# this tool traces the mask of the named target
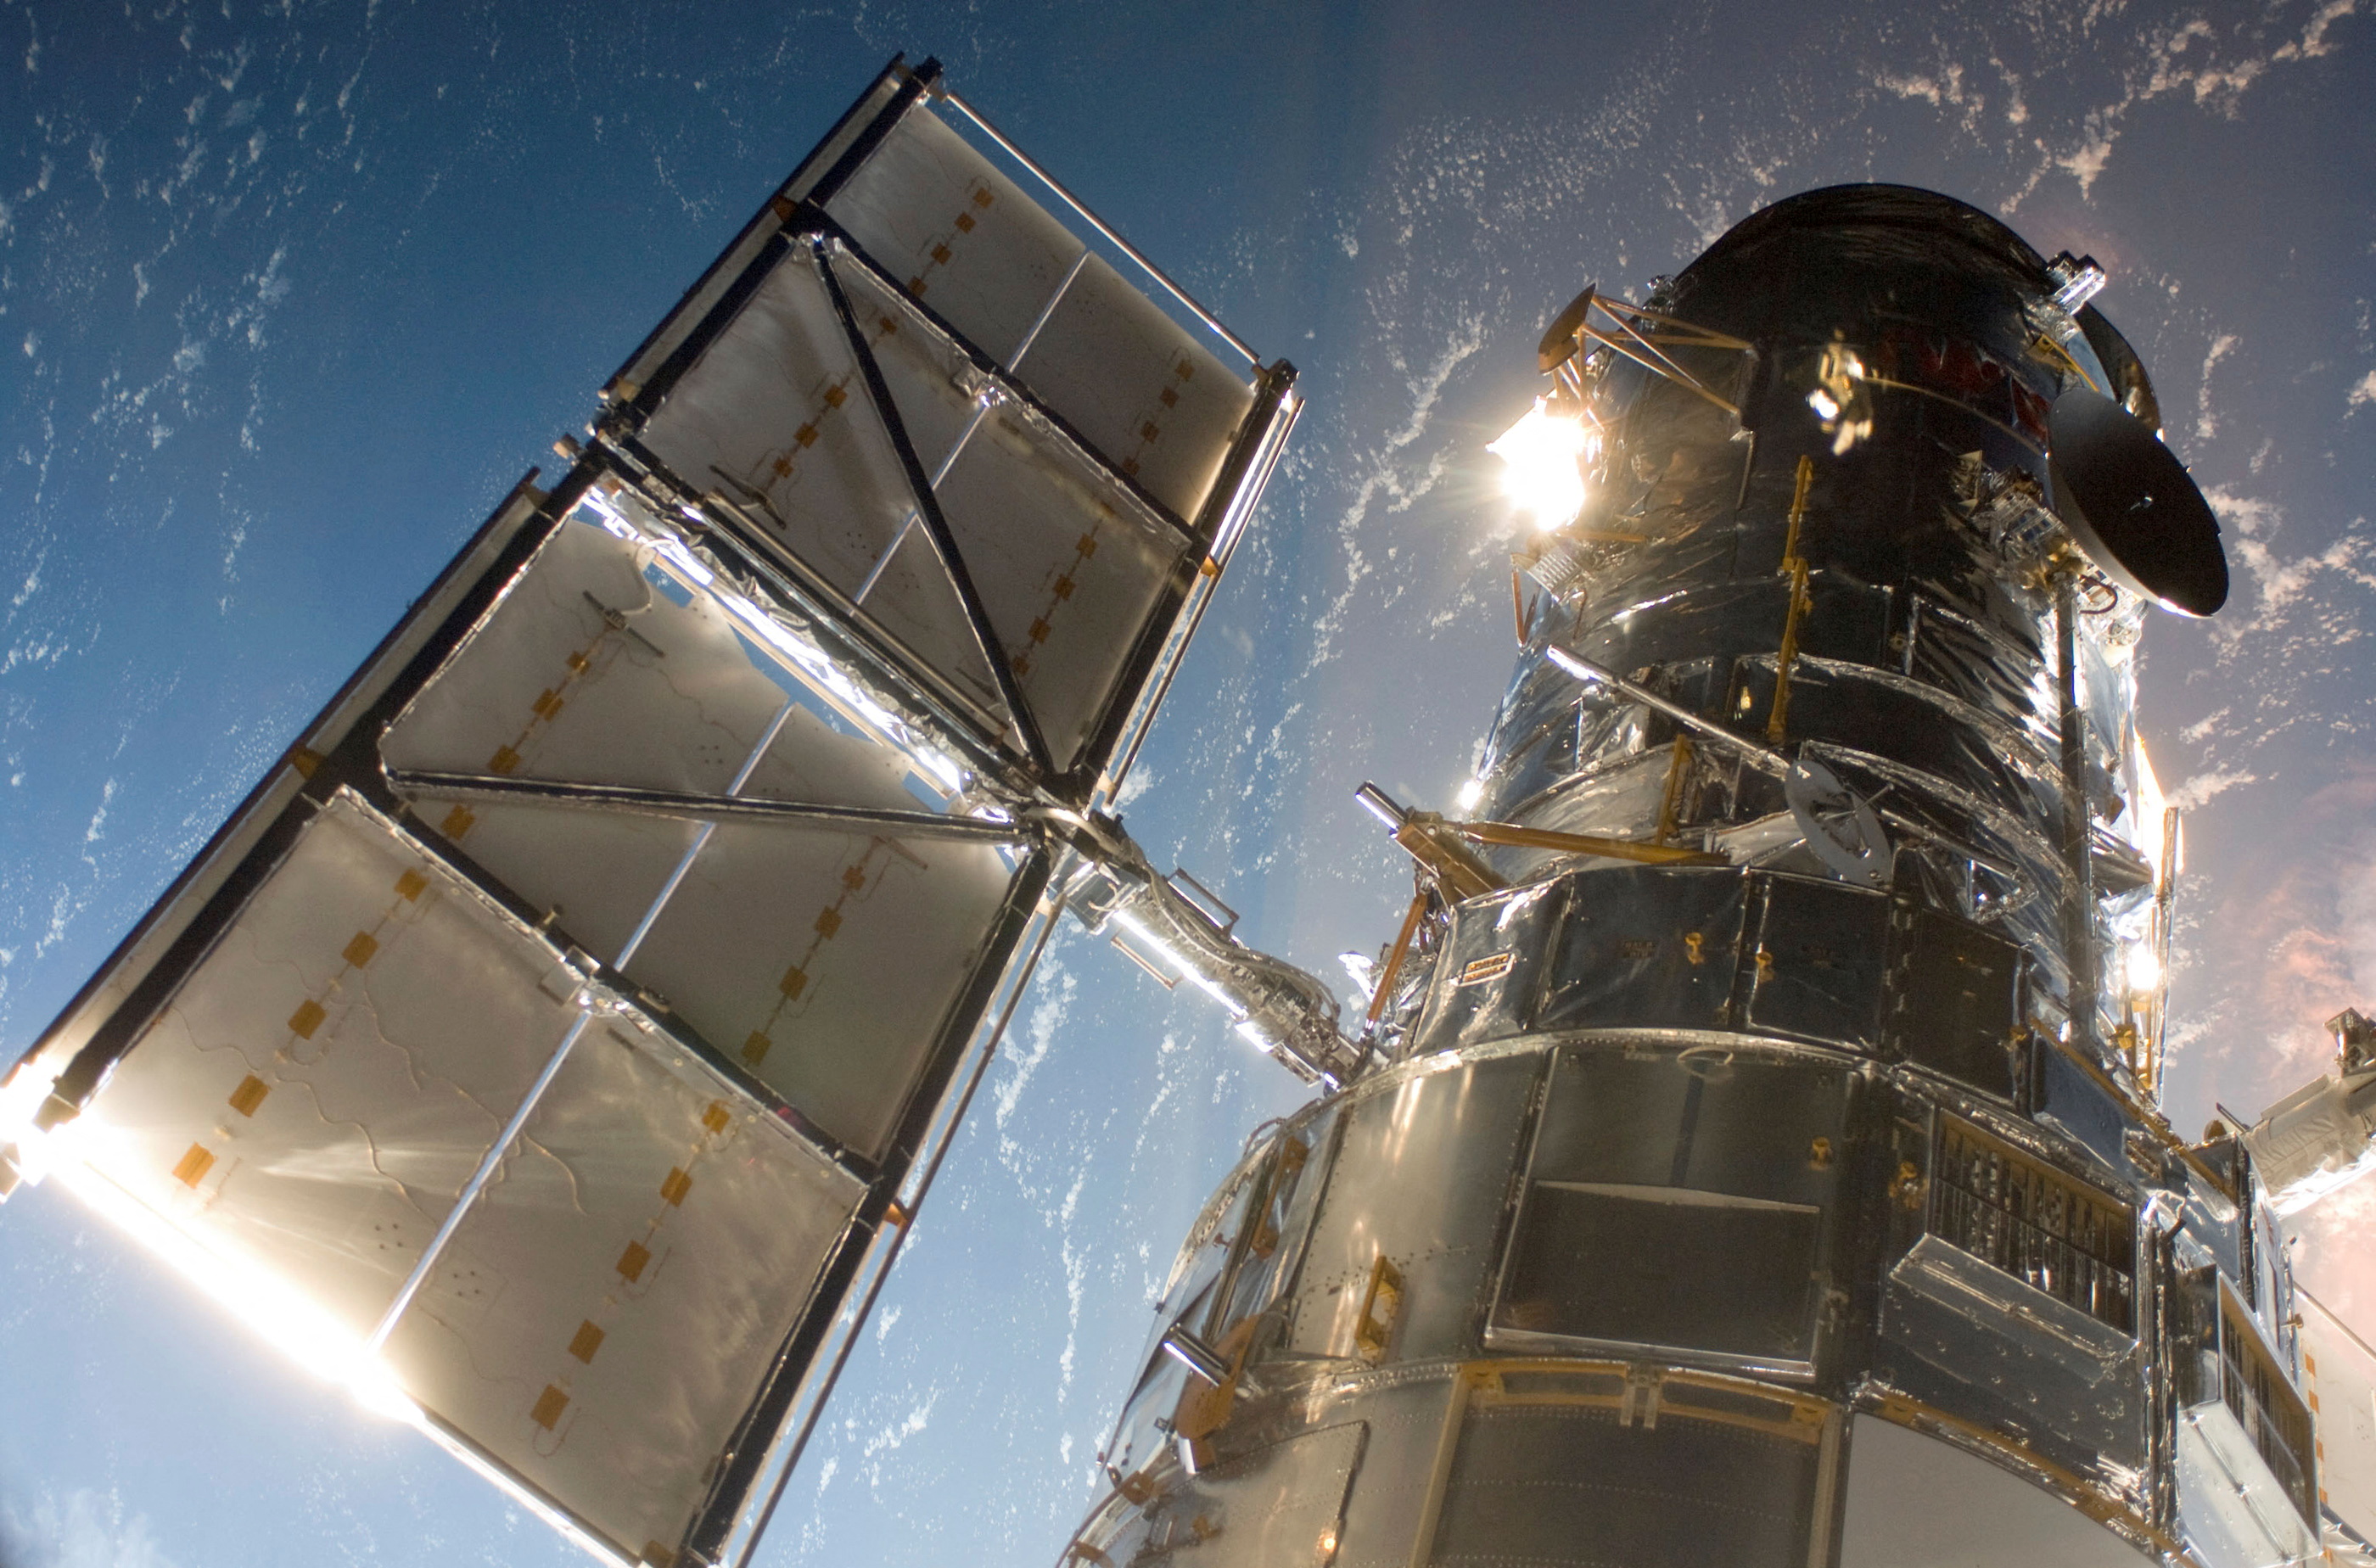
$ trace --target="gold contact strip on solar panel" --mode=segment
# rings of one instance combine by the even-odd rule
[[[763,484],[737,479],[713,463],[711,471],[767,509],[770,519],[779,528],[788,527],[781,516],[775,511],[769,499],[775,485],[790,480],[797,473],[799,456],[821,438],[824,420],[848,403],[848,387],[854,372],[849,371],[824,380],[822,390],[814,394],[819,406],[814,416],[796,428],[790,445],[777,448],[772,457],[759,459],[769,477]],[[875,327],[877,341],[897,334],[898,323],[886,312],[878,312]]]
[[[1139,469],[1139,458],[1159,437],[1161,432],[1159,413],[1143,419],[1138,428],[1139,445],[1135,452],[1121,460],[1119,465],[1123,472],[1135,478]],[[1172,365],[1173,375],[1183,385],[1193,378],[1195,367],[1193,360],[1184,354],[1175,354]],[[1157,395],[1164,414],[1175,409],[1179,401],[1179,392],[1167,385]]]
[[[961,208],[954,220],[951,232],[933,246],[920,272],[909,278],[905,286],[911,297],[921,299],[926,291],[930,276],[933,271],[949,264],[953,256],[953,244],[958,234],[970,232],[977,225],[973,214]],[[995,201],[995,193],[978,180],[971,184],[969,199],[972,206],[986,210]]]
[[[580,679],[590,675],[592,659],[615,629],[608,621],[612,612],[604,607],[604,626],[586,648],[567,655],[567,671],[556,687],[544,689],[532,703],[530,718],[512,742],[498,748],[487,765],[489,772],[505,777],[516,771],[525,759],[524,751],[533,734],[544,724],[557,719],[564,704],[564,694]],[[628,612],[614,612],[624,618]]]
[[[581,1321],[563,1349],[580,1367],[590,1367],[611,1331],[607,1326],[625,1305],[640,1300],[644,1292],[627,1293],[629,1288],[641,1285],[660,1253],[654,1243],[671,1213],[680,1207],[695,1187],[695,1174],[701,1161],[728,1133],[733,1119],[724,1100],[712,1100],[699,1119],[703,1132],[693,1139],[681,1166],[672,1166],[657,1188],[659,1205],[644,1222],[638,1237],[628,1241],[612,1268],[621,1285],[602,1296],[591,1314]],[[542,1457],[553,1457],[567,1439],[561,1423],[572,1401],[576,1370],[564,1365],[557,1376],[544,1384],[527,1412],[529,1422],[552,1440],[550,1449],[537,1434],[530,1433],[530,1447]]]
[[[948,234],[934,244],[921,271],[909,279],[904,288],[911,298],[921,300],[932,272],[951,263],[956,238],[978,226],[971,212],[960,209]],[[909,510],[852,597],[852,601],[862,605],[921,517],[918,511]],[[973,415],[940,463],[931,481],[934,490],[944,481],[992,406],[988,401],[977,401]],[[1077,260],[1018,348],[1015,357],[1020,359],[1082,265]],[[897,332],[897,322],[887,313],[877,313],[876,336],[878,343]],[[995,200],[993,192],[976,182],[969,200],[972,206],[986,209]],[[841,407],[849,376],[847,373],[826,394],[832,407]],[[804,446],[815,438],[814,425],[804,425],[796,436]],[[789,471],[778,458],[778,477],[788,477]]]
[[[822,498],[805,465],[820,473],[855,454],[861,491],[881,475],[873,448],[890,439],[911,493],[866,498],[914,506],[885,556],[898,571],[885,615],[922,628],[909,639],[844,599],[803,590],[799,552],[754,576],[711,573],[698,514],[714,498],[671,490],[666,463],[636,445],[665,402],[628,378],[671,359],[669,385],[733,330],[748,291],[721,293],[737,277],[757,284],[782,263],[787,235],[769,235],[766,218],[749,226],[603,391],[610,408],[581,443],[561,443],[572,470],[550,493],[524,481],[315,727],[330,757],[293,745],[277,778],[241,811],[209,860],[177,883],[149,919],[191,934],[169,952],[128,943],[82,1010],[113,1012],[75,1046],[65,1111],[88,1110],[109,1073],[152,1031],[156,1052],[122,1087],[129,1113],[92,1124],[121,1150],[164,1223],[145,1238],[171,1255],[225,1264],[218,1293],[321,1371],[431,1433],[582,1543],[634,1558],[636,1527],[671,1532],[640,1547],[652,1568],[718,1556],[711,1538],[757,1539],[746,1495],[766,1478],[752,1473],[675,1477],[694,1487],[689,1520],[671,1491],[641,1519],[639,1460],[662,1451],[606,1446],[622,1433],[674,1444],[686,1470],[722,1464],[717,1442],[778,1464],[776,1448],[797,1418],[764,1397],[778,1381],[810,1399],[809,1377],[863,1316],[892,1256],[831,1271],[849,1234],[851,1203],[929,1182],[973,1091],[956,1080],[904,1085],[897,1102],[849,1114],[917,1124],[881,1164],[841,1148],[781,1096],[737,1071],[661,997],[627,973],[636,944],[659,934],[702,944],[687,982],[729,984],[719,1025],[763,1021],[749,1059],[780,1045],[778,1077],[873,1041],[906,1054],[981,1055],[1005,1028],[1052,927],[1045,889],[1056,847],[1036,842],[1038,821],[945,823],[942,790],[917,788],[928,809],[732,797],[774,794],[762,763],[789,763],[796,775],[809,748],[769,749],[795,712],[816,712],[870,742],[855,774],[896,760],[922,783],[954,789],[968,760],[1011,744],[1006,731],[975,734],[1002,706],[1041,771],[1054,767],[1015,673],[1067,656],[1054,624],[1076,606],[1090,641],[1111,632],[1146,648],[1086,723],[1151,712],[1193,624],[1194,530],[1143,488],[1206,456],[1214,399],[1245,395],[1173,328],[1151,330],[1104,261],[1131,245],[1087,214],[1046,213],[1001,173],[911,140],[877,158],[933,74],[857,105],[771,204],[790,237],[810,243],[849,352],[838,364],[805,288],[769,292],[773,321],[744,321],[782,340],[763,356],[758,402],[713,421],[687,404],[692,439],[732,440],[723,460],[784,499],[779,540],[814,524],[837,531],[856,518],[802,515]],[[683,826],[643,829],[634,845],[662,859],[618,872],[647,885],[675,850],[677,866],[657,895],[624,885],[606,896],[603,925],[649,902],[617,956],[579,950],[565,929],[588,915],[537,896],[542,878],[584,858],[583,834],[556,808],[624,805]],[[1011,534],[998,516],[953,533],[936,498],[977,432],[1002,449],[974,453],[957,485],[987,469],[1041,530],[1003,601],[1004,641],[971,580],[959,540]],[[758,985],[734,981],[740,959],[710,952],[694,929],[738,913],[733,891],[686,875],[748,854],[740,821],[794,823],[841,843],[796,840],[742,892],[767,918],[743,923]],[[614,720],[662,751],[683,751],[675,765],[722,778],[740,736],[759,730],[780,687],[788,699],[724,794],[606,786],[600,734]],[[961,944],[921,990],[873,986],[856,961],[887,932],[962,916]],[[1051,386],[1076,374],[1098,412],[1090,422],[1111,434],[1111,457],[1050,409],[1015,371],[1051,327],[1063,342],[1038,352]],[[467,1254],[536,1243],[569,1267],[495,1304],[481,1261]],[[963,426],[939,476],[918,459],[876,356],[934,418],[936,442]],[[823,213],[837,191],[873,184],[890,268]],[[1213,499],[1230,520],[1253,505],[1276,445],[1249,422],[1228,456],[1263,461]],[[688,1313],[713,1324],[727,1380],[688,1383],[676,1324]],[[564,1126],[609,1090],[644,1101],[645,1114],[582,1139]],[[779,1140],[836,1169],[821,1195],[785,1187],[773,1168]],[[1175,591],[1108,608],[1101,598],[1140,553]],[[793,1205],[747,1256],[734,1229],[744,1206],[789,1197]],[[575,1198],[521,1187],[527,1154],[564,1160]],[[1109,762],[1103,728],[1074,747],[1082,766],[1054,784],[1067,799]],[[979,659],[953,638],[928,552],[956,591]],[[632,1132],[636,1149],[606,1182],[589,1161]],[[441,754],[444,775],[393,766],[410,744]],[[485,1087],[454,1082],[450,1054],[484,1058]],[[547,1199],[575,1206],[576,1241],[552,1234]],[[961,868],[915,837],[974,841]],[[789,1296],[768,1277],[812,1266],[816,1283]],[[597,1035],[629,1053],[578,1061],[572,1051]],[[556,1457],[582,1415],[597,1420],[576,1455]],[[765,995],[766,950],[788,960],[774,998]],[[993,678],[999,703],[969,703],[977,669]],[[993,358],[943,316],[961,317],[1004,350]],[[1140,389],[1094,400],[1110,367]],[[623,552],[583,529],[599,507],[605,530],[628,541]],[[738,1408],[733,1376],[753,1368],[762,1383]],[[417,994],[440,1016],[399,1018],[398,1004]],[[719,520],[742,529],[727,473]],[[761,1344],[783,1315],[805,1338]],[[171,1149],[177,1122],[198,1125],[186,1153]],[[855,310],[838,279],[868,272]],[[134,1013],[121,1003],[127,984],[154,993]],[[894,1202],[880,1222],[905,1234],[909,1216]],[[895,871],[910,878],[861,912]],[[463,1408],[440,1411],[449,1394],[470,1390]],[[1276,370],[1281,409],[1293,371]],[[951,215],[935,233],[923,208]],[[252,1241],[266,1246],[254,1259],[232,1255]]]
[[[588,645],[565,656],[567,671],[556,687],[544,689],[532,703],[530,718],[511,742],[498,747],[487,765],[488,772],[507,777],[522,765],[529,740],[541,726],[558,718],[572,684],[590,674],[593,659],[615,630],[605,616],[604,624]],[[438,825],[438,831],[449,840],[459,841],[476,823],[478,815],[466,805],[457,804]]]
[[[778,983],[779,997],[771,1006],[766,1022],[749,1034],[741,1051],[744,1063],[755,1069],[778,1042],[773,1036],[788,1012],[805,998],[811,981],[810,968],[825,944],[834,938],[844,922],[843,907],[854,897],[869,896],[868,868],[880,849],[927,871],[930,865],[895,840],[875,837],[855,862],[843,867],[839,874],[842,891],[832,903],[823,908],[813,923],[811,939],[798,960],[788,968]],[[889,867],[888,861],[873,880],[877,886]]]
[[[593,678],[593,659],[614,631],[624,630],[660,653],[657,647],[630,628],[613,627],[607,619],[612,612],[624,616],[638,612],[612,612],[587,594],[588,601],[605,611],[605,624],[587,647],[566,655],[567,672],[556,687],[542,690],[532,703],[529,719],[511,742],[498,748],[487,766],[489,773],[509,777],[529,760],[526,752],[530,740],[541,726],[557,719],[570,687],[581,680]],[[439,831],[450,840],[459,841],[478,821],[477,814],[465,805],[457,804],[439,824]],[[671,689],[698,709],[699,700],[687,695],[670,680]],[[739,742],[732,731],[712,719],[712,725]]]
[[[291,1062],[309,1067],[324,1060],[320,1054],[302,1061],[294,1054],[294,1041],[310,1041],[331,1016],[327,1002],[334,1001],[344,987],[347,976],[367,968],[384,945],[380,936],[409,905],[417,903],[431,885],[420,869],[407,869],[392,885],[396,897],[369,929],[357,932],[340,950],[341,965],[330,976],[318,995],[307,994],[287,1021],[288,1037],[275,1054],[274,1063]],[[250,1070],[231,1091],[225,1102],[244,1119],[253,1119],[282,1078],[269,1063],[260,1072]],[[172,1169],[172,1177],[195,1193],[220,1161],[220,1156],[201,1139],[194,1141]],[[227,1141],[232,1137],[231,1123],[217,1126],[217,1134]]]
[[[1051,582],[1049,600],[1041,613],[1030,624],[1026,635],[1033,648],[1045,642],[1051,633],[1052,620],[1060,605],[1071,600],[1077,586],[1075,576],[1097,552],[1101,523],[1116,517],[1111,507],[1099,502],[1100,518],[1075,541],[1075,561]],[[1030,666],[1030,648],[1026,647],[1010,656],[1009,664],[1018,677],[1028,673]]]
[[[1077,585],[1075,576],[1096,552],[1102,526],[1118,517],[1112,506],[1099,501],[1099,519],[1075,542],[1076,561],[1051,583],[1050,599],[1040,614],[1030,624],[1026,635],[1034,647],[1047,641],[1059,606],[1071,599]],[[1138,452],[1121,460],[1119,466],[1123,473],[1135,477],[1139,467],[1138,457],[1160,435],[1160,427],[1155,416],[1142,421],[1139,429],[1140,444]],[[1173,362],[1173,374],[1183,385],[1194,376],[1194,364],[1186,355],[1179,355]],[[1010,665],[1018,676],[1028,674],[1030,667],[1030,648],[1025,648],[1010,656]],[[1158,393],[1163,410],[1168,412],[1179,403],[1179,392],[1167,385]]]
[[[830,380],[818,396],[823,407],[795,431],[791,445],[778,449],[772,459],[762,459],[772,478],[762,485],[737,481],[713,465],[712,471],[764,503],[776,483],[790,480],[796,471],[799,454],[817,443],[825,418],[847,404],[849,383],[855,373],[848,371]],[[951,261],[956,236],[971,231],[978,225],[971,212],[960,211],[949,234],[933,245],[921,270],[907,281],[906,288],[911,297],[921,299],[932,272]],[[878,312],[875,328],[877,341],[895,336],[899,327],[888,312]],[[973,206],[987,208],[994,199],[993,192],[977,185],[971,198]],[[904,525],[885,551],[885,561],[907,533]],[[786,525],[770,508],[771,517],[780,528]],[[789,220],[789,210],[779,210],[778,216]]]
[[[1097,504],[1100,517],[1075,543],[1076,562],[1054,579],[1047,605],[1028,629],[1028,641],[1035,647],[1047,641],[1058,606],[1071,599],[1077,585],[1075,576],[1096,552],[1102,525],[1117,517],[1113,508],[1101,501]],[[1119,467],[1123,473],[1135,477],[1139,467],[1138,457],[1161,434],[1157,417],[1141,421],[1139,451],[1121,460]],[[1183,385],[1194,376],[1194,364],[1186,355],[1180,355],[1173,362],[1173,374]],[[1018,676],[1028,674],[1030,651],[1028,647],[1010,656],[1010,665]],[[1172,410],[1179,401],[1178,390],[1166,385],[1158,395],[1164,411]]]

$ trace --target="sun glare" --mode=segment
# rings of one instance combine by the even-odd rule
[[[77,1158],[58,1159],[55,1176],[73,1194],[199,1288],[312,1374],[348,1392],[373,1413],[398,1420],[418,1421],[420,1413],[386,1366],[359,1336],[298,1289],[255,1264],[211,1250]]]
[[[1528,412],[1486,449],[1503,459],[1503,490],[1539,530],[1556,529],[1573,520],[1582,508],[1586,495],[1579,462],[1586,449],[1587,434],[1580,419],[1552,414],[1539,398]]]

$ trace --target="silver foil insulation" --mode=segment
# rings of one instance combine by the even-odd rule
[[[2049,435],[2056,400],[2084,391],[2150,423],[2154,394],[2134,355],[2060,271],[1990,217],[1929,192],[1865,185],[1809,193],[1751,217],[1639,306],[1580,300],[1546,341],[1547,415],[1578,422],[1586,502],[1522,555],[1521,656],[1487,742],[1469,824],[1376,804],[1420,866],[1414,913],[1381,973],[1368,1074],[1258,1137],[1187,1239],[1106,1455],[1111,1487],[1067,1551],[1101,1563],[1883,1564],[2285,1561],[2347,1541],[2323,1514],[2290,1289],[2265,1189],[2234,1135],[2191,1144],[2153,1099],[2159,998],[2128,980],[2168,911],[2162,804],[2134,736],[2132,656],[2146,602],[2088,560],[2058,517]]]

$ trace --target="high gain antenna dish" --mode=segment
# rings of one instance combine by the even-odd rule
[[[2058,398],[2049,413],[2049,459],[2056,510],[2093,564],[2118,584],[2187,616],[2204,617],[2218,612],[2228,595],[2228,573],[2216,517],[2183,466],[2149,427],[2117,403],[2090,390],[2074,389]]]

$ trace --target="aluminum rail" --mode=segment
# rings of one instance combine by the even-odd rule
[[[1647,707],[1710,741],[1732,750],[1759,767],[1777,777],[1788,777],[1793,766],[1790,757],[1740,735],[1570,650],[1554,645],[1545,650],[1549,660],[1581,680],[1604,685],[1629,700]]]
[[[898,837],[956,838],[992,843],[1023,842],[1035,836],[1026,825],[915,812],[596,784],[525,779],[485,774],[391,769],[386,770],[390,786],[407,798],[431,797],[505,804],[545,804],[673,819],[752,821]]]
[[[1112,942],[1169,989],[1186,979],[1224,1005],[1232,1015],[1237,1030],[1303,1080],[1334,1091],[1358,1075],[1366,1060],[1365,1051],[1338,1029],[1339,1003],[1325,983],[1296,966],[1249,946],[1157,871],[1137,844],[1111,818],[1074,818],[1077,845],[1088,865],[1065,895],[1067,906],[1093,933],[1117,925],[1131,940],[1116,934]],[[1148,947],[1178,974],[1168,976],[1140,947]]]

